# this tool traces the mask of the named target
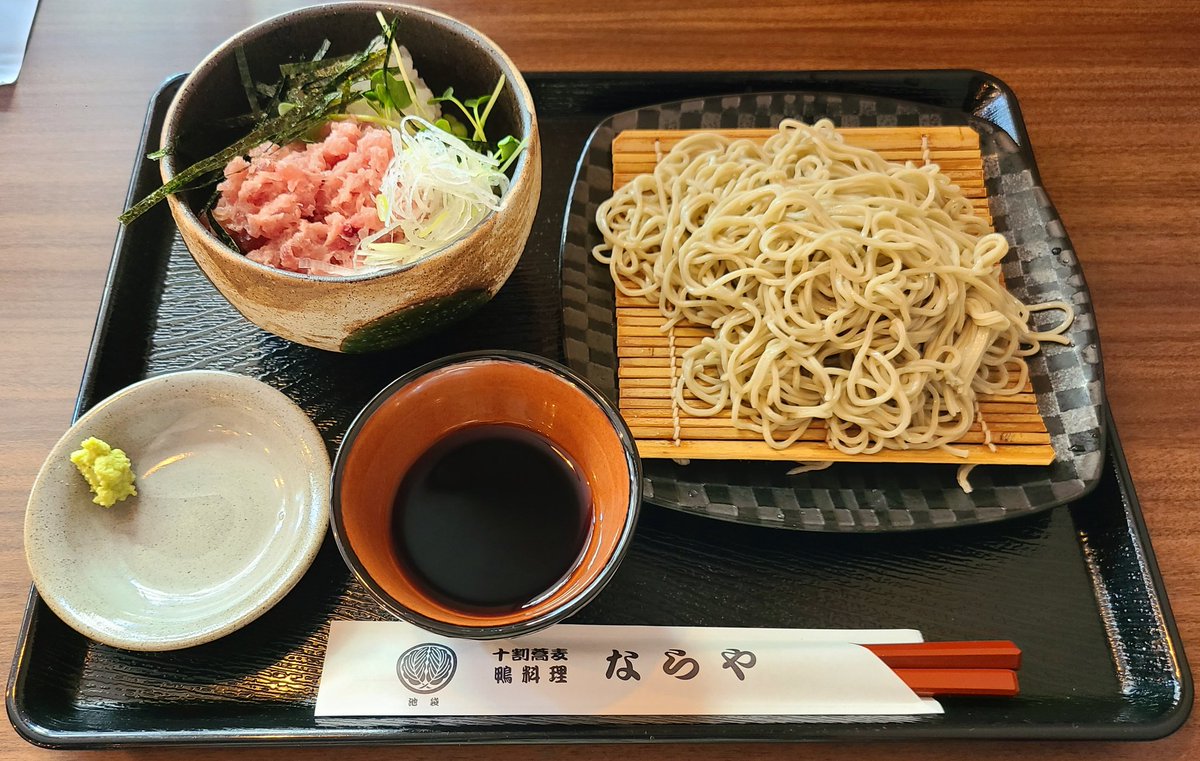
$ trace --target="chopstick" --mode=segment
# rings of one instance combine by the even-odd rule
[[[977,642],[937,642],[891,645],[864,645],[890,668],[915,692],[922,697],[971,696],[1015,696],[1020,692],[1016,672],[1021,662],[1021,651],[1014,643],[1006,641],[981,641]]]
[[[968,669],[1020,669],[1021,651],[1014,643],[1007,641],[980,641],[976,642],[934,642],[888,645],[864,645],[892,669],[930,669],[945,668]]]
[[[919,697],[974,696],[1001,696],[1010,697],[1019,694],[1019,686],[1016,671],[1001,669],[895,669],[894,671]]]

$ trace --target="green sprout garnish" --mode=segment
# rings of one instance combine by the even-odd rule
[[[372,89],[364,92],[363,97],[374,105],[382,109],[398,112],[412,103],[412,98],[404,84],[399,81],[384,69],[373,73],[370,78]]]
[[[461,101],[455,96],[453,87],[448,87],[441,96],[431,99],[430,103],[448,102],[456,105],[466,118],[472,132],[471,140],[482,143],[487,143],[485,124],[494,102],[503,88],[506,80],[502,73],[492,94]],[[484,110],[481,114],[480,110],[481,106]]]
[[[440,129],[455,136],[465,140],[468,133],[466,125],[452,115],[448,114],[434,121],[434,125]]]
[[[501,162],[498,170],[502,173],[506,171],[516,158],[527,145],[527,139],[518,140],[510,134],[498,142],[496,150],[492,152],[492,157]]]

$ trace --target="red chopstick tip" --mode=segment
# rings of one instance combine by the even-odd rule
[[[1019,684],[1016,672],[1003,669],[896,669],[895,673],[920,697],[977,696],[1013,697],[1019,694]]]

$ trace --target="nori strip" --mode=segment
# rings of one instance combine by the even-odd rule
[[[127,225],[170,194],[202,185],[201,181],[222,170],[233,158],[246,155],[253,148],[265,142],[283,145],[301,138],[311,127],[322,122],[357,97],[347,86],[350,81],[367,76],[368,72],[387,58],[387,50],[375,50],[377,37],[367,49],[351,56],[347,63],[330,76],[313,77],[299,87],[293,88],[288,92],[302,95],[295,101],[295,107],[278,116],[267,116],[246,135],[221,151],[197,162],[177,173],[172,179],[121,214],[118,220]]]

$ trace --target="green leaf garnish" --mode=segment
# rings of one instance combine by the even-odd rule
[[[514,136],[509,135],[498,142],[494,155],[496,159],[502,162],[507,161],[518,149],[521,145],[521,141],[517,140]]]
[[[527,139],[523,139],[519,141],[513,136],[509,135],[502,139],[498,144],[493,156],[501,162],[499,168],[499,172],[505,172],[525,148],[527,144]]]
[[[483,114],[478,118],[478,139],[482,140],[486,140],[484,132],[484,126],[490,113],[502,90],[506,81],[506,78],[502,73],[491,95],[487,97],[486,104]]]
[[[506,81],[505,76],[501,75],[492,93],[463,101],[455,97],[453,87],[447,88],[442,95],[431,99],[430,103],[447,102],[455,104],[466,118],[474,141],[483,143],[487,142],[486,134],[484,129],[487,118]],[[478,112],[480,107],[484,107],[483,113]],[[467,137],[465,132],[460,137]]]
[[[464,124],[451,114],[447,114],[434,121],[434,126],[446,132],[462,139],[466,142],[467,128]],[[486,145],[484,150],[480,150],[474,146],[470,146],[479,152],[486,152]]]
[[[474,113],[462,102],[454,96],[454,87],[448,87],[441,96],[430,99],[430,103],[448,102],[456,105],[466,118],[471,128],[472,127],[477,139],[483,139],[478,137],[482,130],[475,117]]]
[[[389,74],[385,72],[384,77],[393,106],[399,110],[412,104],[412,98],[408,90],[404,85]]]
[[[388,72],[381,70],[372,73],[370,80],[372,89],[366,92],[371,93],[371,100],[385,108],[389,108],[397,112],[411,104],[412,100],[406,86]]]

